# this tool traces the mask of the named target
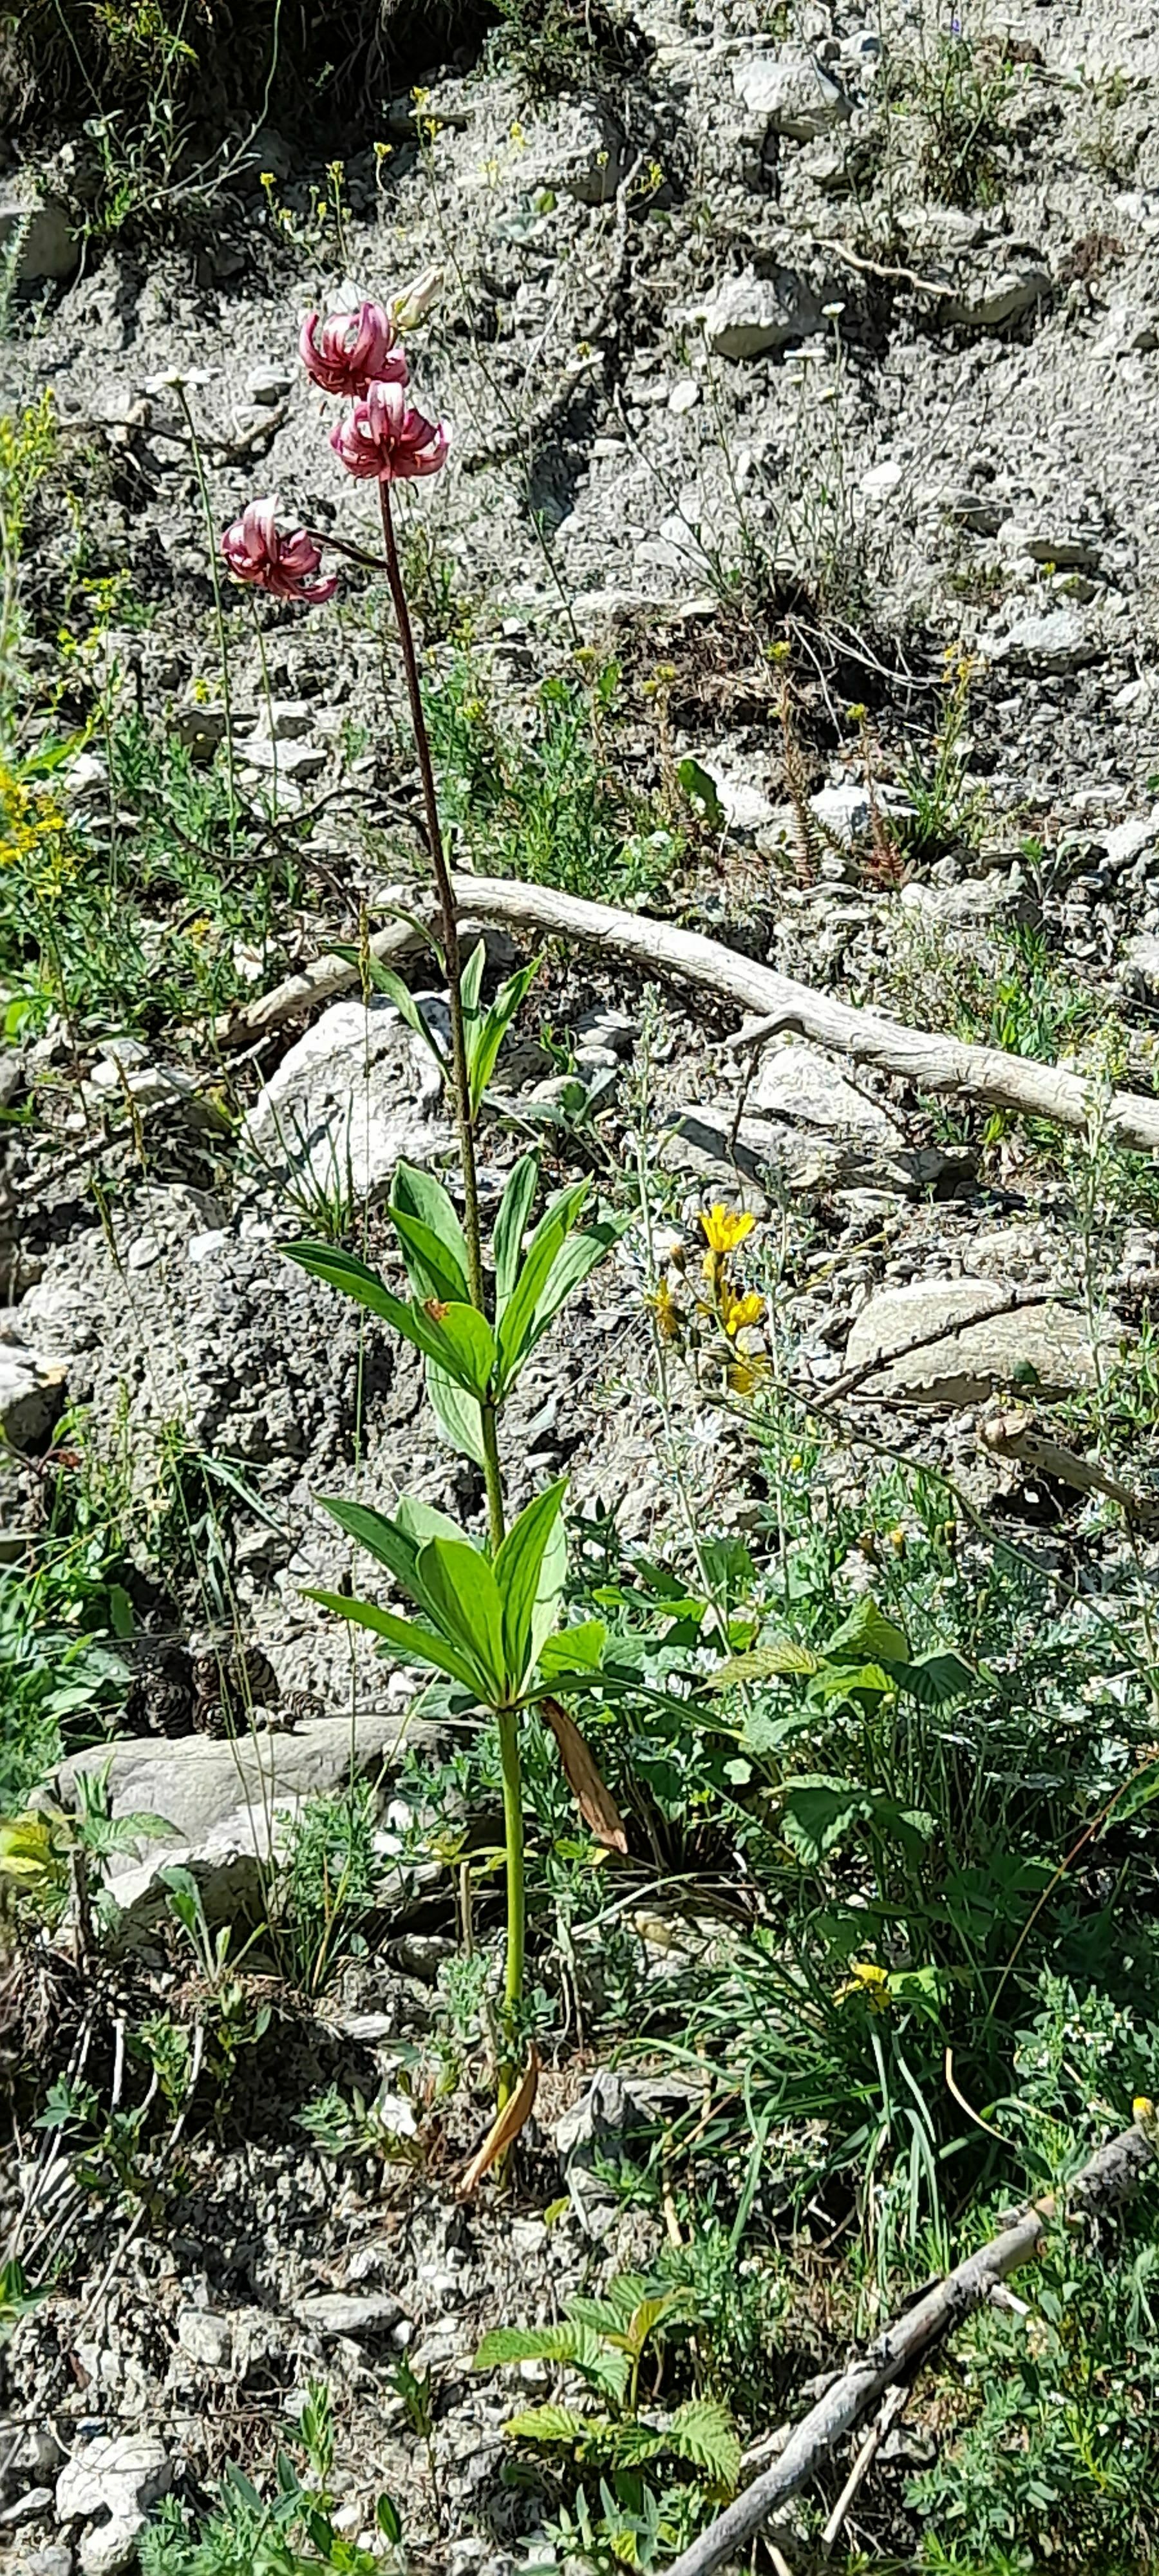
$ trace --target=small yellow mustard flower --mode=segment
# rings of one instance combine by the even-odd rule
[[[665,1343],[672,1343],[678,1339],[683,1317],[679,1306],[666,1280],[661,1279],[650,1300],[660,1337]]]
[[[764,1355],[759,1354],[738,1359],[730,1363],[726,1371],[726,1382],[731,1392],[743,1396],[751,1395],[770,1374],[770,1363]]]

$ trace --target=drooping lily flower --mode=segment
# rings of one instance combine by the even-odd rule
[[[390,381],[402,385],[408,380],[405,353],[397,346],[398,328],[391,311],[367,299],[354,311],[334,313],[320,323],[318,312],[311,312],[302,324],[299,345],[302,362],[313,381],[329,394],[359,399],[372,381]]]
[[[277,529],[278,496],[274,495],[248,503],[240,519],[224,532],[221,549],[229,571],[239,580],[300,604],[319,605],[332,598],[338,586],[336,575],[318,580],[322,552],[312,537],[302,528],[286,536]]]
[[[331,431],[331,444],[340,461],[354,476],[386,483],[430,475],[443,466],[449,449],[449,433],[444,423],[433,423],[408,402],[401,383],[374,381],[349,414]]]

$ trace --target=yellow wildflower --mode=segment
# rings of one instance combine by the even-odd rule
[[[742,1330],[757,1326],[763,1321],[766,1311],[765,1300],[757,1292],[737,1293],[725,1280],[720,1290],[720,1319],[728,1336],[733,1339]]]
[[[710,1210],[701,1212],[700,1222],[711,1254],[724,1255],[736,1249],[754,1229],[755,1219],[751,1213],[735,1211],[718,1202]]]
[[[661,1279],[650,1300],[655,1316],[660,1338],[668,1344],[678,1339],[683,1318],[681,1310],[666,1280]]]
[[[835,2000],[839,2002],[856,1997],[863,2001],[873,2013],[884,2013],[892,2007],[888,1973],[874,1963],[862,1961],[852,1961],[849,1978],[837,1991]]]

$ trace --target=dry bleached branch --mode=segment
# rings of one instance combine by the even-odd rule
[[[1013,2215],[1000,2234],[968,2258],[892,2323],[882,2336],[828,2388],[797,2427],[775,2463],[746,2489],[671,2566],[667,2576],[708,2576],[731,2560],[739,2560],[767,2518],[792,2498],[822,2467],[839,2441],[853,2432],[888,2390],[911,2375],[943,2340],[1010,2274],[1032,2258],[1060,2207],[1053,2194]],[[1091,2213],[1112,2207],[1139,2187],[1155,2158],[1144,2130],[1136,2124],[1097,2151],[1070,2186],[1066,2207]]]
[[[908,1081],[927,1093],[953,1092],[991,1107],[1047,1118],[1081,1133],[1090,1123],[1095,1096],[1082,1077],[998,1050],[911,1029],[885,1016],[845,1004],[694,932],[537,885],[458,874],[453,883],[464,920],[540,936],[569,938],[635,962],[652,975],[668,975],[698,987],[756,1017],[758,1025],[740,1033],[744,1044],[791,1029],[818,1044]],[[225,1047],[241,1046],[320,1002],[357,985],[358,969],[331,955],[219,1024],[216,1036]],[[1150,1152],[1159,1151],[1159,1098],[1117,1090],[1098,1104],[1101,1132],[1110,1143]],[[372,955],[396,958],[420,943],[414,922],[398,919],[370,941]],[[432,909],[424,893],[409,888],[399,895],[412,916]]]

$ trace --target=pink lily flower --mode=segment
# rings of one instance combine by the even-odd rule
[[[396,381],[372,381],[348,417],[337,424],[330,435],[330,443],[342,463],[354,476],[386,483],[433,474],[443,466],[449,449],[449,433],[445,424],[431,422],[407,401],[402,385]]]
[[[331,395],[357,398],[364,394],[371,380],[406,384],[408,371],[404,352],[396,346],[397,330],[394,318],[384,307],[368,299],[356,311],[335,313],[320,324],[317,312],[309,313],[302,326],[299,345],[302,362],[314,382]]]
[[[303,605],[319,605],[332,598],[338,586],[337,576],[316,580],[321,564],[320,547],[303,528],[288,536],[280,533],[276,526],[277,495],[250,502],[239,519],[225,531],[221,543],[225,563],[236,579]]]

